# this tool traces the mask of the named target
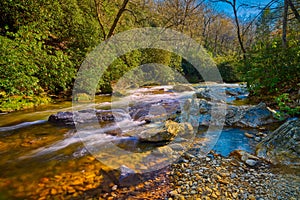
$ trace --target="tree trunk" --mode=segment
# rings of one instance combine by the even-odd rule
[[[282,32],[282,44],[283,48],[287,48],[287,37],[286,39],[287,33],[287,26],[288,10],[288,3],[287,1],[289,0],[284,0],[284,6],[283,17]]]
[[[237,28],[237,33],[239,44],[241,48],[243,55],[244,60],[246,60],[246,50],[244,46],[243,41],[241,34],[240,26],[237,13],[236,4],[236,0],[233,0],[233,4],[231,4],[234,12],[234,16]]]
[[[241,49],[243,55],[243,59],[246,60],[246,50],[244,46],[242,35],[242,33],[240,27],[237,11],[237,9],[236,0],[228,1],[230,0],[212,0],[212,2],[221,2],[229,4],[232,8],[233,9],[234,17],[235,22],[237,30],[237,34],[239,45]]]

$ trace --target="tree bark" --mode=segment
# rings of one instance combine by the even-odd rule
[[[110,38],[113,34],[115,29],[124,11],[126,11],[126,7],[128,3],[131,0],[124,0],[120,9],[119,9],[117,14],[113,22],[113,23],[110,28],[108,33],[106,33],[104,26],[101,20],[101,5],[100,1],[102,0],[94,0],[98,22],[103,33],[103,37],[105,41],[106,39]]]
[[[287,37],[286,39],[287,33],[287,26],[288,10],[288,3],[287,1],[289,0],[284,0],[284,8],[283,15],[282,34],[282,44],[283,48],[287,48]]]
[[[118,12],[111,27],[107,36],[107,38],[110,38],[113,34],[118,22],[120,19],[124,11],[126,11],[126,7],[129,1],[130,0],[124,0],[121,7]]]
[[[236,2],[236,0],[233,0],[233,4],[231,4],[234,12],[234,16],[237,28],[237,33],[238,39],[241,49],[243,53],[243,57],[245,61],[246,59],[246,50],[244,46],[242,37],[240,27],[239,21],[237,13]]]
[[[293,3],[292,0],[287,0],[287,2],[294,14],[297,20],[300,22],[300,17],[299,13]]]

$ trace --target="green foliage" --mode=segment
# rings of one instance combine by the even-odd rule
[[[217,65],[219,71],[221,75],[224,82],[237,82],[241,81],[241,76],[238,70],[241,64],[239,60],[234,56],[219,56],[214,59]]]
[[[245,78],[252,93],[258,95],[273,95],[280,94],[285,91],[297,88],[297,85],[300,81],[300,48],[299,41],[295,40],[290,42],[290,47],[286,49],[281,47],[281,43],[274,41],[271,46],[267,45],[263,46],[259,45],[255,47],[245,66],[243,70]]]
[[[44,38],[46,38],[45,32],[33,31],[35,26],[24,26],[19,29],[17,33],[8,33],[15,38],[12,40],[6,37],[0,36],[1,44],[0,48],[1,54],[1,60],[0,64],[1,68],[0,83],[0,89],[11,95],[38,95],[44,91],[54,93],[66,90],[71,81],[74,76],[75,72],[74,66],[67,56],[62,51],[54,49],[45,45]]]
[[[286,114],[290,116],[293,116],[300,115],[300,108],[299,104],[298,106],[292,105],[295,104],[293,100],[291,99],[290,94],[286,93],[284,93],[275,98],[275,102],[276,102],[279,108],[279,112],[276,113],[276,116],[280,119],[282,119]]]
[[[43,0],[31,0],[25,1],[17,0],[15,1],[5,0],[0,3],[1,7],[0,28],[0,92],[4,92],[8,97],[1,100],[1,106],[11,105],[13,110],[16,109],[8,102],[16,102],[17,105],[22,105],[15,107],[20,109],[32,105],[37,103],[26,100],[22,99],[9,98],[15,95],[20,96],[28,96],[34,99],[41,97],[43,98],[47,94],[58,94],[71,89],[75,74],[86,54],[89,51],[100,41],[99,37],[100,33],[97,20],[88,0],[81,1],[73,0],[56,0],[51,2]]]
[[[16,95],[12,96],[8,96],[4,94],[4,92],[3,92],[1,93],[0,94],[0,112],[8,112],[25,109],[31,108],[37,106],[47,104],[52,101],[51,100],[49,97],[43,96],[18,96]]]
[[[39,81],[38,78],[34,76],[38,71],[38,67],[33,63],[31,59],[32,55],[27,50],[31,48],[26,45],[20,45],[16,42],[0,35],[0,91],[4,91],[7,95],[32,95],[41,92],[42,88],[38,85]]]
[[[152,63],[159,63],[166,66],[169,66],[171,61],[171,53],[167,51],[159,49],[143,49],[142,52],[142,57],[141,64]]]

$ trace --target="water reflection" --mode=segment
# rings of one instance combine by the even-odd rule
[[[229,156],[230,152],[234,151],[235,150],[243,150],[253,154],[255,146],[255,141],[252,139],[245,136],[245,132],[250,133],[254,133],[254,130],[245,130],[234,128],[229,128],[223,130],[219,138],[219,139],[213,149],[217,153],[222,155],[223,156]]]

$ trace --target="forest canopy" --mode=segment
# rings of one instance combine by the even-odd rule
[[[201,44],[212,57],[216,63],[225,82],[247,82],[251,95],[259,100],[263,99],[287,112],[295,113],[299,112],[300,64],[300,46],[299,42],[300,32],[299,0],[271,0],[264,4],[250,4],[241,0],[210,0],[205,1],[191,0],[92,0],[55,0],[51,1],[39,0],[2,0],[0,6],[0,111],[9,111],[22,109],[51,101],[49,97],[57,97],[70,96],[76,73],[87,54],[100,43],[118,33],[135,28],[148,27],[158,27],[169,28],[184,33]],[[201,76],[190,63],[173,53],[158,49],[140,49],[119,57],[108,69],[100,80],[98,89],[98,93],[111,93],[113,84],[126,72],[145,63],[154,62],[168,66],[182,74],[191,83],[202,81]],[[241,8],[255,10],[255,14],[244,17],[239,13]],[[218,9],[217,5],[226,4],[231,10],[231,15],[226,14]]]

